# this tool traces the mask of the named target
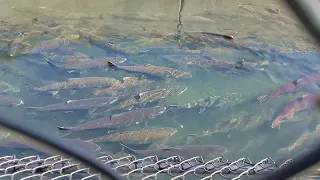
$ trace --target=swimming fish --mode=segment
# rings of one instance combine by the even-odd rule
[[[25,32],[21,32],[23,33],[19,33],[16,38],[11,41],[8,45],[8,50],[9,56],[14,56],[16,53],[20,45],[25,38],[25,36],[28,34]]]
[[[318,87],[316,84],[318,80],[320,77],[320,73],[317,73],[317,74],[306,76],[300,78],[296,80],[294,80],[285,85],[284,85],[277,89],[273,91],[268,94],[260,96],[257,99],[261,102],[265,101],[269,99],[278,97],[285,94],[291,93],[295,93],[301,90],[304,90],[309,88],[313,88],[314,86]]]
[[[128,150],[132,153],[141,155],[146,157],[149,156],[156,155],[160,158],[167,158],[172,156],[176,156],[178,155],[184,158],[190,158],[198,156],[204,156],[202,157],[213,156],[217,156],[227,152],[227,148],[223,146],[215,145],[194,145],[180,146],[161,148],[157,149],[143,150],[134,150],[125,145],[121,143],[120,143],[124,148]]]
[[[98,98],[91,98],[76,100],[70,100],[60,103],[50,105],[39,107],[26,107],[26,109],[35,111],[39,112],[56,111],[63,111],[80,110],[84,110],[88,109],[97,108],[109,105],[117,101],[119,99],[115,97],[100,97]]]
[[[285,121],[291,121],[288,119],[292,119],[295,113],[298,112],[305,110],[311,109],[316,107],[316,101],[319,96],[319,94],[306,94],[283,107],[281,111],[276,117],[273,121],[271,127],[280,129],[280,125],[282,122],[286,122],[284,121],[285,117],[287,120]]]
[[[94,45],[103,50],[105,50],[109,52],[113,52],[121,54],[126,54],[135,53],[130,51],[129,51],[121,47],[116,45],[113,43],[109,41],[105,38],[94,34],[93,33],[80,30],[79,33],[80,38],[86,39],[90,44]]]
[[[62,69],[60,68],[67,70],[81,70],[100,69],[104,69],[109,67],[108,62],[112,59],[103,59],[85,58],[80,58],[78,59],[69,59],[63,63],[62,67],[57,66],[57,65],[52,62],[48,60],[46,60],[50,67],[51,67],[54,69]],[[124,58],[115,58],[114,61],[118,63],[122,63],[126,61],[128,59]]]
[[[44,92],[57,91],[63,89],[73,89],[88,88],[107,87],[111,86],[117,83],[122,83],[118,80],[113,78],[103,77],[84,77],[80,78],[70,78],[65,81],[57,82],[47,85],[40,87],[35,87],[31,88],[31,90],[40,92]]]
[[[171,136],[173,135],[178,131],[174,128],[155,128],[153,129],[149,129],[134,131],[127,131],[120,133],[116,133],[104,136],[89,140],[87,141],[90,142],[98,143],[105,142],[119,142],[127,144],[149,144],[153,142],[158,141]]]
[[[41,42],[40,43],[30,47],[28,47],[24,50],[22,54],[35,54],[44,53],[52,51],[65,47],[69,45],[71,41],[75,41],[73,40],[79,39],[79,37],[71,36],[69,37],[60,37],[53,39]]]
[[[117,110],[121,109],[126,108],[132,109],[134,106],[139,105],[144,105],[148,103],[160,101],[171,95],[175,95],[173,94],[179,95],[186,91],[187,89],[187,87],[186,87],[172,86],[174,87],[170,87],[161,89],[150,90],[142,92],[127,100],[123,101],[118,105],[114,107],[109,109],[108,111]]]
[[[139,124],[155,118],[156,117],[164,113],[166,109],[165,107],[157,106],[153,107],[151,107],[125,112],[119,114],[115,114],[111,116],[102,118],[97,120],[82,124],[79,125],[74,127],[65,127],[57,126],[57,128],[61,131],[72,131],[70,132],[79,131],[97,129],[108,128],[113,129],[111,128],[130,127],[128,126]]]
[[[17,106],[22,105],[25,103],[22,100],[15,97],[4,95],[0,95],[0,107],[13,107]]]
[[[165,56],[165,58],[172,62],[177,63],[180,65],[184,65],[197,67],[202,68],[214,68],[218,70],[229,70],[233,69],[242,70],[247,70],[244,66],[243,61],[240,61],[235,63],[226,61],[222,61],[210,58],[209,56],[191,55],[192,56],[184,55],[185,56],[179,55],[168,55],[170,56]]]
[[[137,73],[149,76],[154,76],[160,78],[177,78],[175,79],[184,78],[190,78],[193,76],[188,72],[183,72],[176,69],[160,66],[149,65],[143,66],[122,66],[116,65],[110,61],[109,60],[108,66],[109,64],[109,67],[114,69],[117,70],[123,70],[129,73]]]
[[[95,89],[94,96],[101,96],[105,95],[112,94],[116,91],[121,90],[127,88],[131,88],[145,84],[148,84],[154,82],[145,78],[135,77],[125,77],[122,79],[122,83],[114,84],[114,85],[107,88],[105,88],[96,90]]]

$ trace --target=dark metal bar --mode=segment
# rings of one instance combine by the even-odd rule
[[[46,149],[46,150],[55,154],[62,154],[75,159],[92,168],[102,175],[102,177],[108,179],[122,179],[115,171],[106,166],[100,161],[95,159],[91,154],[92,153],[70,146],[56,138],[40,132],[36,132],[30,127],[26,124],[19,124],[12,120],[11,121],[5,118],[0,117],[0,127],[5,130],[9,131],[11,133],[23,137],[27,141],[33,145],[37,146],[42,149]]]
[[[319,46],[320,44],[320,10],[316,8],[320,7],[320,3],[316,1],[318,0],[285,0],[288,5],[292,8],[294,13],[295,13],[302,23],[313,37],[314,37],[318,44]],[[315,6],[315,2],[319,4],[318,6]]]

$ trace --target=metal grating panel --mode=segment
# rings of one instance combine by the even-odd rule
[[[175,156],[164,159],[160,159],[156,156],[151,156],[139,159],[132,155],[119,158],[114,158],[111,156],[106,156],[98,157],[97,160],[101,160],[105,165],[110,167],[119,173],[124,177],[128,179],[170,179],[174,180],[183,179],[187,179],[187,177],[194,177],[191,179],[200,179],[204,180],[215,179],[219,176],[222,179],[230,179],[235,180],[240,179],[255,179],[262,175],[269,173],[292,162],[291,158],[281,165],[277,165],[272,159],[268,158],[262,160],[256,163],[252,163],[248,158],[242,158],[230,163],[225,157],[220,157],[207,161],[206,161],[201,157],[195,157],[185,160],[178,156]],[[91,180],[100,179],[100,175],[89,170],[91,169],[71,159],[66,159],[59,155],[45,158],[40,158],[40,156],[36,156],[18,157],[13,155],[0,157],[0,179],[10,179],[33,180],[40,179],[44,180],[49,179],[60,180],[69,179],[74,179]]]

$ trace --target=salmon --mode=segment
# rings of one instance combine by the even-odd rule
[[[317,74],[306,76],[300,78],[296,80],[294,80],[285,85],[284,85],[277,89],[273,91],[268,94],[260,96],[257,99],[261,102],[274,98],[276,98],[282,95],[290,93],[295,93],[299,91],[305,89],[303,88],[308,88],[308,86],[314,85],[320,77],[320,73],[317,73]]]
[[[57,126],[57,128],[61,131],[67,131],[71,132],[87,130],[100,129],[106,128],[106,129],[110,128],[111,129],[116,128],[127,127],[138,124],[142,123],[155,118],[160,115],[164,113],[166,109],[165,107],[157,106],[153,107],[151,107],[125,112],[119,114],[115,114],[111,116],[105,117],[97,120],[82,124],[79,125],[74,127],[65,127]]]
[[[118,142],[128,144],[149,144],[153,142],[158,141],[171,136],[175,134],[178,130],[174,128],[156,128],[154,129],[150,129],[135,131],[127,131],[120,133],[116,133],[104,136],[89,140],[88,142],[98,143],[105,142]]]
[[[276,117],[273,121],[271,127],[280,129],[280,125],[283,121],[285,119],[289,119],[293,118],[294,114],[301,111],[311,109],[316,107],[316,101],[319,96],[319,94],[307,94],[303,96],[284,106],[281,111]]]
[[[109,67],[117,70],[121,70],[125,71],[129,73],[138,73],[149,76],[154,76],[160,78],[174,78],[178,79],[183,78],[190,78],[193,76],[188,72],[183,72],[176,69],[160,66],[149,65],[143,66],[121,66],[117,65],[110,61],[109,62]]]

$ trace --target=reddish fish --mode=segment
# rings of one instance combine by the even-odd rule
[[[305,110],[314,108],[316,105],[316,100],[318,99],[319,95],[320,94],[306,94],[292,102],[288,104],[284,107],[280,113],[273,121],[271,127],[280,129],[280,125],[283,121],[284,123],[283,119],[291,119],[297,111],[298,112]]]
[[[297,92],[303,88],[305,88],[309,85],[316,83],[316,82],[320,77],[320,73],[318,73],[316,74],[302,77],[296,80],[292,81],[276,90],[269,93],[270,94],[259,96],[257,99],[261,102],[265,101],[272,98],[275,98],[288,93],[292,93]]]

